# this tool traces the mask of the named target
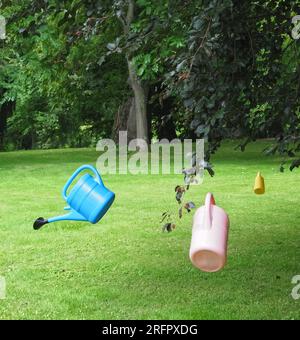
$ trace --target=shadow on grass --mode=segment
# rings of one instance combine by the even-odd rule
[[[73,221],[75,222],[65,221],[67,222],[63,222],[51,223],[47,224],[37,231],[35,232],[46,233],[53,233],[61,231],[70,231],[74,232],[79,231],[84,231],[84,229],[88,229],[87,228],[92,226],[90,223],[86,222],[79,222]]]

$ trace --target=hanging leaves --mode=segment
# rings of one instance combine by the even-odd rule
[[[196,178],[197,174],[199,173],[197,167],[193,167],[188,169],[183,169],[184,179],[185,185],[187,186],[187,190],[188,190],[190,185],[193,184],[199,184],[198,180]]]
[[[168,231],[166,232],[170,232],[174,230],[176,226],[174,223],[166,223],[163,227],[162,231],[164,232]]]
[[[179,217],[181,220],[182,217],[183,209],[181,206],[178,212],[179,213]]]
[[[203,159],[198,160],[197,157],[196,153],[194,152],[192,155],[192,161],[191,161],[193,169],[194,169],[196,173],[198,172],[197,169],[198,168],[202,169],[207,170],[210,176],[213,177],[215,173],[214,172],[212,164],[211,164]]]
[[[208,162],[204,160],[201,160],[198,165],[199,167],[205,169],[203,170],[207,170],[210,176],[213,177],[215,174],[215,172],[214,172],[212,164],[211,164]]]
[[[160,222],[161,224],[167,217],[169,220],[170,216],[170,213],[166,212],[165,211],[162,215],[162,218]]]
[[[187,189],[183,186],[179,186],[179,185],[175,187],[176,197],[176,201],[180,204],[182,203],[182,199],[184,194],[186,190]]]
[[[300,159],[296,159],[298,160],[294,160],[291,165],[290,167],[290,171],[293,171],[294,168],[296,168],[300,167]]]
[[[189,202],[185,203],[184,207],[187,211],[189,214],[191,210],[195,208],[195,204],[192,202]]]

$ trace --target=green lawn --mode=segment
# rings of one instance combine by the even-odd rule
[[[300,228],[299,189],[300,170],[278,173],[280,158],[264,156],[261,152],[266,142],[259,142],[248,147],[245,153],[234,151],[232,143],[226,143],[212,160],[217,174],[213,179],[206,175],[203,185],[192,187],[189,196],[197,205],[201,205],[208,190],[215,194],[217,203],[228,212],[231,222],[229,237],[228,263],[224,270],[213,274],[204,273],[194,268],[188,258],[191,235],[192,215],[185,214],[173,233],[161,233],[160,213],[167,209],[176,211],[177,204],[174,198],[174,187],[182,182],[182,175],[159,176],[107,175],[103,178],[107,186],[116,193],[116,200],[106,216],[96,225],[74,222],[64,222],[48,225],[39,231],[32,230],[32,222],[39,216],[50,217],[61,213],[65,204],[60,195],[62,186],[76,168],[85,163],[95,164],[98,154],[93,149],[80,149],[0,153],[0,276],[5,276],[7,284],[7,298],[0,301],[0,319],[74,319],[222,319],[253,318],[300,319],[300,300],[296,301],[291,298],[292,277],[300,273]],[[255,196],[252,189],[257,170],[262,170],[266,183],[266,195]]]

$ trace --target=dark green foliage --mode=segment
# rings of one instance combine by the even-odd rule
[[[285,163],[300,150],[299,42],[291,37],[293,15],[300,14],[299,1],[280,0],[269,1],[207,0],[166,0],[162,1],[136,0],[133,24],[124,30],[123,25],[128,6],[129,0],[108,1],[31,1],[27,0],[22,2],[2,1],[1,13],[8,19],[7,40],[0,42],[0,105],[10,105],[10,110],[1,108],[0,147],[28,148],[35,147],[82,146],[90,144],[97,138],[110,135],[115,113],[120,105],[132,94],[127,81],[128,75],[126,56],[132,58],[139,76],[149,89],[149,116],[154,136],[202,137],[207,140],[206,161],[217,150],[224,138],[243,138],[238,147],[243,151],[248,143],[259,138],[276,137],[277,143],[266,151],[270,154],[276,152],[282,154]]]
[[[41,2],[24,1],[21,5],[11,5],[4,6],[4,14],[8,21],[6,42],[2,42],[0,50],[1,59],[0,84],[3,93],[0,104],[15,102],[15,108],[6,120],[7,126],[5,137],[6,143],[5,148],[43,148],[65,146],[89,146],[99,138],[110,134],[115,112],[128,92],[126,66],[124,59],[117,55],[113,56],[107,61],[101,59],[101,55],[106,53],[106,44],[110,38],[110,31],[105,35],[95,35],[90,39],[84,39],[82,32],[86,28],[87,14],[89,2],[76,1],[66,2],[46,1],[42,7]]]
[[[245,142],[240,145],[242,151],[248,142],[263,137],[276,137],[278,142],[274,149],[287,157],[293,157],[296,150],[300,148],[299,129],[299,76],[299,45],[290,36],[292,29],[291,20],[294,15],[299,12],[298,1],[250,1],[246,2],[226,0],[220,1],[202,1],[201,10],[192,18],[191,25],[186,33],[187,46],[174,61],[175,72],[172,76],[171,88],[176,89],[190,115],[190,127],[198,137],[204,137],[209,143],[206,158],[216,151],[224,137],[245,137]]]

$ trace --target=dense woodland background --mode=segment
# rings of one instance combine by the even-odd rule
[[[300,150],[300,86],[299,40],[292,39],[292,18],[300,12],[300,1],[280,0],[258,1],[218,0],[165,0],[157,1],[143,0],[103,1],[73,0],[64,1],[52,0],[1,1],[0,13],[7,19],[7,38],[0,42],[0,150],[93,146],[100,137],[116,137],[119,130],[128,130],[129,138],[141,137],[149,141],[153,138],[205,138],[208,142],[207,159],[218,147],[224,138],[237,138],[243,140],[239,147],[243,150],[247,143],[258,138],[274,137],[277,141],[266,152],[278,152],[288,159]]]

